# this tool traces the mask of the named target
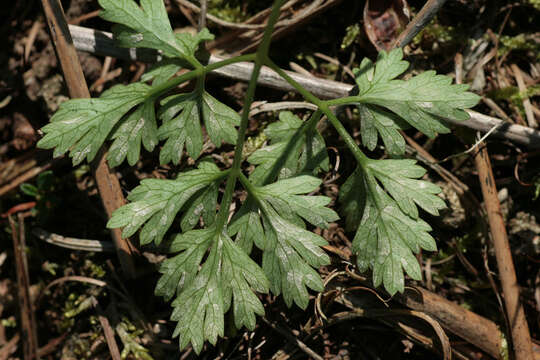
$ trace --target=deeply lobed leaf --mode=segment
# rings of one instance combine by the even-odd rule
[[[122,237],[128,237],[132,235],[141,227],[140,240],[141,244],[147,244],[153,241],[158,244],[162,241],[163,237],[171,225],[176,215],[198,191],[220,180],[225,176],[227,172],[221,172],[214,164],[202,163],[198,169],[182,173],[174,180],[156,179],[146,179],[129,194],[128,199],[130,203],[116,210],[107,224],[107,228],[116,228],[123,227]],[[217,193],[217,187],[214,188]]]
[[[372,175],[379,180],[385,189],[393,198],[404,213],[414,219],[418,219],[418,212],[417,205],[432,215],[439,215],[439,210],[446,207],[444,201],[436,195],[442,191],[439,187],[427,181],[417,179],[423,176],[427,171],[420,166],[416,165],[416,161],[411,159],[403,159],[401,160],[370,160],[367,167]]]
[[[174,308],[171,319],[178,322],[173,336],[180,336],[180,347],[183,348],[191,343],[196,353],[200,353],[205,340],[215,344],[218,336],[224,336],[224,315],[232,304],[235,322],[238,328],[245,325],[250,330],[254,329],[256,315],[264,315],[264,309],[255,292],[268,293],[269,286],[268,281],[261,268],[230,239],[228,235],[212,227],[200,230],[192,230],[176,236],[171,247],[171,251],[183,251],[178,255],[165,261],[159,271],[163,273],[156,288],[156,294],[171,298],[177,291],[177,297],[172,304]],[[208,258],[200,265],[203,255],[209,249]]]
[[[339,218],[335,212],[325,207],[331,199],[323,196],[314,197],[301,195],[315,190],[322,182],[318,179],[307,174],[278,181],[269,185],[256,187],[247,201],[233,219],[229,228],[229,233],[236,236],[237,243],[250,251],[253,241],[263,252],[263,270],[270,281],[272,293],[283,294],[286,305],[291,306],[293,302],[302,308],[306,308],[309,298],[307,287],[320,292],[323,288],[320,277],[315,269],[329,263],[329,258],[321,247],[327,244],[326,240],[305,228],[303,219],[314,225],[324,227]]]
[[[203,90],[185,94],[173,95],[163,100],[160,115],[163,124],[158,131],[159,140],[167,140],[160,153],[160,162],[163,164],[171,161],[176,164],[180,161],[184,145],[190,157],[197,158],[202,150],[203,144],[203,136],[200,122],[201,118],[211,140],[216,146],[221,146],[223,141],[234,144],[236,140],[236,127],[240,121],[238,113],[219,101]]]
[[[194,58],[195,52],[200,42],[213,39],[213,35],[210,34],[207,29],[204,29],[195,36],[185,33],[179,34],[175,34],[171,27],[163,1],[145,0],[140,1],[141,6],[140,8],[134,0],[99,0],[99,3],[103,10],[100,15],[104,19],[118,24],[113,27],[113,31],[115,39],[120,46],[131,48],[144,47],[159,50],[167,57]]]
[[[428,71],[404,81],[394,79],[407,69],[409,63],[402,60],[403,56],[402,49],[393,49],[390,53],[381,52],[375,65],[367,57],[355,71],[359,93],[356,97],[361,117],[362,135],[362,140],[365,146],[371,150],[377,145],[377,132],[385,144],[387,152],[394,154],[403,154],[405,150],[405,143],[398,131],[407,123],[430,137],[434,137],[438,133],[447,133],[449,130],[443,119],[466,120],[469,116],[465,109],[475,106],[479,102],[479,97],[473,93],[467,92],[468,85],[451,85],[451,78]]]
[[[75,166],[85,159],[92,161],[101,147],[120,120],[133,108],[146,100],[150,87],[141,83],[136,83],[125,86],[117,85],[103,93],[99,99],[74,99],[61,104],[59,109],[53,116],[48,124],[41,129],[45,135],[38,143],[38,147],[46,149],[54,148],[54,157],[60,156],[69,151]],[[141,129],[145,128],[144,141],[147,148],[151,149],[155,144],[155,136],[151,129],[155,129],[155,121],[148,111],[141,110],[138,116],[128,116],[126,125],[115,132],[119,141],[123,141],[122,136],[134,128]],[[140,147],[130,142],[127,146],[133,146],[137,152]],[[136,135],[142,137],[142,133]],[[145,104],[144,108],[149,109]]]
[[[152,152],[158,141],[157,132],[157,126],[155,118],[154,104],[152,100],[147,100],[128,116],[112,133],[111,139],[114,140],[110,148],[107,158],[110,166],[113,167],[120,165],[127,157],[128,165],[134,166],[140,158],[141,142],[147,151]]]
[[[328,171],[329,166],[328,157],[324,140],[320,134],[313,126],[309,126],[289,111],[282,111],[279,115],[279,121],[271,124],[264,131],[271,144],[256,151],[248,158],[249,162],[257,166],[250,176],[250,180],[256,184],[264,184],[293,176],[300,173],[316,173],[320,170]]]
[[[382,284],[391,295],[404,290],[403,269],[414,279],[419,280],[421,276],[420,267],[413,253],[418,253],[421,248],[430,251],[436,251],[436,243],[429,233],[431,227],[418,217],[415,203],[434,211],[442,208],[445,203],[432,193],[439,192],[434,185],[426,186],[425,182],[410,179],[422,175],[426,171],[409,160],[371,160],[365,172],[356,170],[347,181],[350,187],[354,183],[361,197],[351,197],[351,189],[346,187],[340,198],[346,209],[356,209],[361,206],[363,210],[353,242],[353,250],[357,256],[357,263],[360,270],[365,271],[370,268],[373,270],[373,281],[375,286]],[[386,189],[395,199],[390,197],[377,182],[376,178],[383,178],[382,182]],[[359,221],[356,213],[350,213],[351,221]],[[407,185],[412,193],[406,194],[401,192]],[[394,174],[385,171],[396,170]]]
[[[357,229],[352,248],[356,254],[359,268],[363,271],[373,269],[373,281],[376,286],[383,284],[388,292],[393,294],[404,289],[403,269],[414,279],[420,279],[420,268],[414,256],[421,249],[436,250],[435,242],[429,234],[430,226],[419,218],[418,206],[432,215],[438,215],[438,211],[446,206],[437,195],[441,190],[436,186],[420,179],[426,171],[413,160],[365,160],[342,186],[339,197],[346,220],[346,229]],[[451,85],[451,78],[429,71],[413,77],[406,81],[395,79],[409,67],[400,48],[387,53],[381,51],[375,65],[368,59],[364,59],[355,73],[359,92],[355,99],[359,108],[362,143],[370,150],[375,149],[379,136],[392,156],[405,153],[405,142],[399,131],[411,125],[430,137],[449,131],[442,119],[464,120],[469,118],[465,109],[475,106],[479,99],[477,95],[467,92],[468,85]]]

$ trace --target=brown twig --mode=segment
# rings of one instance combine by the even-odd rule
[[[7,360],[12,358],[10,357],[17,349],[18,342],[20,341],[20,335],[17,333],[0,349],[0,360]]]
[[[136,52],[115,46],[112,34],[92,29],[76,26],[70,26],[76,48],[83,51],[135,61],[156,62],[158,57],[154,52],[141,50]],[[343,97],[348,95],[354,85],[313,77],[309,77],[292,72],[285,71],[288,75],[316,96],[325,99],[329,99]],[[540,148],[540,131],[528,127],[512,124],[504,124],[493,131],[493,135],[507,139],[531,148]],[[474,111],[468,111],[471,118],[465,121],[448,121],[456,125],[463,126],[484,132],[488,132],[503,121]],[[246,81],[250,79],[253,68],[253,63],[237,63],[220,68],[213,72],[218,75],[238,80]],[[285,91],[295,91],[288,83],[268,68],[262,67],[258,85],[274,88]],[[211,55],[209,63],[213,63],[223,60],[223,57]]]
[[[61,4],[58,0],[43,0],[41,1],[50,31],[50,35],[63,71],[66,83],[72,98],[89,98],[90,94],[82,70],[69,30]],[[106,152],[101,150],[92,165],[94,175],[101,199],[108,217],[112,216],[112,212],[124,204],[125,200],[122,193],[119,182],[115,174],[111,172],[106,161]],[[122,238],[120,229],[113,229],[111,231],[121,265],[124,272],[129,278],[134,278],[136,274],[133,257],[133,249],[128,239]]]
[[[514,123],[514,122],[495,102],[491,99],[486,97],[482,97],[481,99],[483,103],[489,107],[491,109],[500,117],[504,120],[509,123]]]
[[[417,15],[413,19],[407,26],[404,31],[401,32],[396,40],[393,45],[393,47],[402,47],[408,44],[433,18],[437,13],[442,6],[447,0],[428,0]]]
[[[18,218],[18,230],[12,217],[8,216],[12,234],[15,261],[16,267],[18,291],[18,298],[20,309],[21,325],[21,329],[23,344],[23,354],[25,360],[30,360],[37,357],[38,345],[36,324],[34,310],[31,302],[29,290],[30,284],[27,261],[26,259],[24,218],[19,213]]]
[[[525,316],[524,310],[520,300],[519,287],[516,276],[507,234],[501,210],[491,164],[486,146],[483,146],[475,155],[475,161],[490,226],[502,288],[506,310],[510,323],[510,328],[516,360],[533,359],[532,345],[528,325]]]
[[[204,28],[206,27],[207,9],[208,1],[206,0],[200,0],[200,11],[198,25],[198,31],[200,31]]]
[[[114,252],[115,250],[114,246],[111,241],[104,241],[65,237],[54,233],[50,233],[42,229],[38,228],[31,229],[33,234],[40,239],[48,243],[58,246],[70,249],[82,251],[103,252]]]
[[[290,19],[286,19],[278,22],[276,25],[281,26],[274,31],[271,36],[273,41],[283,37],[296,29],[300,26],[308,22],[312,19],[339,4],[343,0],[329,0],[325,2],[321,0],[315,0],[296,16]],[[248,53],[255,50],[262,40],[263,34],[261,33],[255,36],[249,38],[249,44],[233,52],[233,55]]]
[[[20,341],[20,334],[16,333],[0,350],[0,360],[5,360],[14,359],[9,355],[12,355],[17,349],[18,342]],[[68,333],[66,332],[60,336],[55,338],[51,340],[45,345],[37,350],[37,358],[45,357],[54,351],[58,345],[60,345],[66,338]]]
[[[533,112],[531,103],[529,98],[526,94],[527,88],[524,81],[522,72],[520,68],[515,64],[511,64],[511,68],[514,74],[514,76],[518,85],[519,91],[524,95],[522,101],[526,116],[528,124],[532,129],[538,127],[538,123],[535,118],[535,116]]]
[[[273,329],[279,333],[293,343],[300,349],[309,356],[314,359],[319,360],[324,360],[323,357],[316,353],[303,342],[288,331],[279,326],[275,324],[263,317],[263,321]]]
[[[420,287],[406,287],[404,294],[395,296],[394,299],[413,310],[421,311],[435,319],[447,330],[474,345],[491,356],[498,359],[507,351],[506,344],[504,340],[504,336],[499,329],[498,325],[492,321],[464,308],[456,303],[450,301],[439,295]],[[334,289],[339,289],[345,301],[345,305],[353,310],[353,304],[362,304],[366,302],[351,292],[343,292],[342,290],[347,288],[347,285],[338,281],[333,284],[326,287],[327,290]],[[373,286],[363,278],[356,279],[356,275],[354,278],[367,286]],[[540,360],[540,355],[530,359],[535,359]]]
[[[8,183],[0,187],[0,197],[11,191],[16,188],[21,184],[33,178],[43,172],[51,168],[54,163],[61,159],[54,159],[41,166],[37,166],[32,168],[21,175],[12,180]]]
[[[79,25],[82,22],[95,17],[99,16],[101,10],[96,10],[89,13],[85,14],[84,14],[76,18],[69,20],[69,24],[75,25]]]
[[[416,329],[403,321],[398,320],[392,321],[386,319],[396,317],[412,317],[417,318],[430,325],[438,340],[440,345],[440,350],[442,354],[442,359],[446,360],[450,360],[452,351],[448,337],[439,323],[432,317],[421,311],[410,310],[406,309],[363,309],[354,307],[352,311],[334,314],[329,320],[329,326],[337,322],[354,319],[360,317],[372,318],[377,319],[397,329],[397,330],[413,340],[431,350],[439,352],[432,337],[427,337],[421,333]]]
[[[100,76],[90,87],[89,90],[92,91],[95,89],[99,94],[103,89],[103,84],[107,81],[106,78],[111,66],[112,62],[113,62],[113,58],[109,56],[108,56],[104,59],[101,71]]]
[[[96,308],[98,315],[98,319],[103,330],[104,334],[109,350],[110,355],[113,360],[122,360],[122,359],[117,343],[115,339],[114,331],[109,322],[108,318],[104,315],[102,310],[97,300],[93,296],[92,301],[93,306]]]
[[[410,290],[406,290],[403,295],[398,296],[397,299],[409,308],[423,312],[435,318],[446,329],[481,349],[495,358],[499,358],[504,350],[503,338],[496,324],[490,320],[482,317],[434,293],[419,287],[415,287]]]
[[[42,26],[42,22],[40,20],[36,20],[32,26],[29,33],[24,45],[24,60],[25,64],[27,62],[37,35]]]

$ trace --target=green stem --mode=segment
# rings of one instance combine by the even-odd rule
[[[256,59],[256,54],[248,54],[236,57],[227,59],[206,66],[202,66],[197,60],[198,66],[194,66],[195,69],[187,73],[181,75],[177,77],[173,78],[166,82],[158,86],[152,88],[152,89],[148,95],[148,97],[159,97],[164,93],[181,84],[195,78],[204,78],[205,75],[210,72],[225,66],[235,63],[245,61],[252,61]]]
[[[333,126],[339,134],[343,139],[348,148],[350,149],[360,166],[365,169],[369,160],[369,159],[360,149],[352,137],[332,111],[324,101],[320,108],[325,114],[328,118]]]
[[[205,67],[200,63],[196,57],[193,56],[189,56],[184,59],[195,69],[201,69]]]
[[[222,60],[205,66],[204,70],[207,74],[208,73],[222,67],[235,63],[246,61],[254,61],[256,58],[256,53],[251,53],[253,54],[247,54]]]
[[[204,75],[204,68],[199,68],[171,79],[159,85],[152,88],[147,97],[149,98],[154,97],[159,97],[164,93],[181,84],[185,82]]]
[[[292,78],[283,70],[269,59],[264,64],[274,71],[290,84],[290,85],[294,87],[296,91],[300,93],[306,100],[314,104],[320,108],[323,103],[323,101],[311,93],[301,85]]]
[[[256,189],[255,187],[247,177],[241,172],[240,171],[238,178],[248,193],[249,194],[257,201],[258,201],[258,199],[256,193]]]
[[[362,102],[362,100],[361,96],[349,96],[335,99],[327,100],[326,103],[329,106],[336,106],[349,105],[357,103]]]
[[[280,14],[280,8],[285,0],[275,0],[265,30],[262,40],[255,55],[255,62],[253,71],[251,76],[245,98],[240,125],[238,131],[238,135],[235,147],[234,158],[230,174],[227,181],[225,192],[220,205],[220,209],[216,221],[216,227],[220,232],[227,222],[229,211],[237,178],[241,171],[242,154],[249,117],[250,108],[254,98],[258,77],[262,66],[268,58],[268,54],[272,32]]]
[[[360,149],[348,132],[329,107],[329,102],[321,100],[307,90],[301,85],[293,79],[284,71],[271,61],[269,61],[265,64],[277,73],[292,86],[308,101],[316,105],[328,118],[341,137],[342,137],[360,165],[364,168],[367,164],[368,158]]]
[[[256,188],[255,187],[247,177],[242,173],[240,173],[238,178],[246,190],[252,197],[264,215],[268,216],[269,212],[267,203],[264,202],[257,194]]]

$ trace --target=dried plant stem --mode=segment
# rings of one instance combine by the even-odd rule
[[[12,216],[8,217],[11,229],[12,235],[16,268],[18,293],[18,298],[20,310],[21,324],[21,331],[23,343],[23,355],[25,360],[29,360],[37,358],[38,348],[38,343],[35,316],[29,293],[30,283],[25,248],[25,238],[24,219],[20,213],[18,216],[18,229]]]
[[[400,34],[393,45],[393,47],[402,47],[408,44],[433,18],[437,13],[442,6],[447,0],[428,0],[421,10]]]
[[[136,53],[133,49],[120,48],[115,45],[111,33],[78,26],[69,26],[75,46],[78,50],[135,61],[154,62],[158,60],[155,52],[138,49]],[[347,96],[354,85],[314,77],[310,77],[296,73],[283,71],[302,86],[321,99],[332,99]],[[526,126],[505,123],[496,129],[492,134],[526,146],[530,148],[540,148],[540,131]],[[214,69],[212,73],[229,78],[245,81],[249,81],[252,75],[254,64],[246,62],[238,62]],[[463,126],[484,132],[488,131],[502,122],[502,120],[473,111],[469,110],[471,118],[465,121],[449,121],[456,125]],[[257,84],[285,91],[291,91],[295,90],[290,84],[273,71],[262,66]],[[211,64],[223,61],[223,57],[211,55],[209,62]]]
[[[200,10],[198,26],[198,31],[200,31],[204,28],[206,27],[207,7],[207,0],[200,0],[200,6],[201,4]]]
[[[55,48],[57,56],[59,60],[69,92],[72,98],[89,98],[90,94],[81,68],[60,1],[56,0],[41,0],[42,5],[50,32],[51,39]],[[113,211],[122,206],[125,202],[118,179],[110,170],[106,161],[106,153],[101,150],[93,164],[93,172],[106,213],[110,217]],[[119,229],[111,229],[113,239],[122,268],[126,275],[131,278],[135,278],[135,268],[132,256],[133,250],[132,246],[127,239],[123,239]]]
[[[475,162],[478,172],[481,187],[490,226],[502,288],[506,310],[510,324],[510,328],[514,351],[516,360],[520,360],[533,359],[532,343],[523,307],[520,300],[519,287],[516,276],[507,234],[504,221],[502,215],[489,155],[486,146],[482,146],[480,150],[475,153]]]

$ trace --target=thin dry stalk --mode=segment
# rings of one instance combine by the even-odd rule
[[[406,290],[404,294],[396,298],[408,307],[415,310],[421,311],[435,318],[444,328],[472,344],[476,346],[495,358],[499,358],[504,351],[503,339],[497,325],[493,322],[470,311],[434,293],[419,287],[414,287]]]
[[[502,215],[501,209],[490,160],[486,146],[482,146],[480,150],[475,153],[475,161],[490,226],[502,288],[506,310],[510,324],[510,328],[516,360],[520,360],[533,359],[532,345],[529,330],[524,311],[520,298],[519,289],[504,221]]]
[[[96,309],[98,313],[98,319],[103,330],[104,334],[109,350],[110,355],[113,360],[122,360],[122,358],[115,338],[114,331],[110,324],[108,318],[104,314],[97,300],[98,299],[93,298],[92,301],[93,305]]]
[[[0,347],[0,360],[7,360],[11,358],[10,356],[17,351],[18,343],[20,340],[20,336],[17,332],[1,349]]]
[[[538,123],[535,118],[532,107],[529,97],[525,95],[522,101],[526,116],[528,124],[530,127],[534,128],[538,127]],[[511,68],[514,74],[514,76],[518,85],[519,91],[526,94],[527,88],[524,81],[522,72],[520,68],[515,64],[511,64]]]
[[[72,25],[70,29],[75,45],[78,50],[135,61],[156,62],[156,52],[142,50],[134,52],[124,48],[120,48],[115,45],[111,33]],[[504,138],[531,148],[540,148],[540,131],[529,127],[512,124],[501,124],[502,120],[469,110],[471,118],[465,121],[447,120],[456,125],[463,126],[484,132],[488,132],[494,128],[493,135]],[[318,78],[312,76],[308,77],[300,74],[285,71],[288,75],[316,96],[325,99],[329,99],[347,96],[353,87],[349,84]],[[253,68],[253,63],[242,62],[223,67],[214,71],[215,74],[229,78],[245,81],[250,79]],[[263,67],[258,81],[259,85],[286,91],[295,91],[290,85],[270,69]],[[221,56],[211,55],[208,63],[213,63],[223,60]]]
[[[13,218],[8,216],[11,229],[17,278],[18,292],[17,292],[20,310],[22,340],[23,344],[23,355],[25,360],[29,360],[37,358],[38,349],[38,345],[36,325],[34,310],[31,302],[29,290],[30,284],[25,248],[25,238],[24,219],[19,213],[18,218],[18,230]]]
[[[199,18],[198,27],[198,31],[200,31],[204,28],[206,27],[207,7],[207,0],[200,0],[200,5],[201,3]]]
[[[447,0],[428,0],[425,4],[420,11],[400,34],[393,45],[393,47],[402,47],[408,44],[433,18],[437,13],[442,6]]]
[[[52,41],[62,68],[68,89],[72,98],[89,98],[90,96],[88,88],[69,30],[61,4],[59,0],[41,0],[49,28]],[[114,211],[126,203],[118,180],[115,174],[111,172],[106,161],[106,152],[101,150],[92,165],[94,175],[104,208],[109,218]],[[129,278],[134,278],[136,274],[133,257],[134,250],[128,239],[122,238],[120,229],[112,229],[111,233],[123,271]]]
[[[0,187],[0,197],[11,191],[16,188],[21,184],[33,178],[43,172],[51,168],[55,161],[56,160],[52,160],[41,166],[37,166],[32,168],[21,175],[12,180],[8,183]]]
[[[318,354],[310,348],[303,342],[295,336],[290,332],[279,326],[275,324],[263,317],[263,321],[272,328],[298,347],[302,351],[313,359],[319,360],[323,360],[323,357]]]

